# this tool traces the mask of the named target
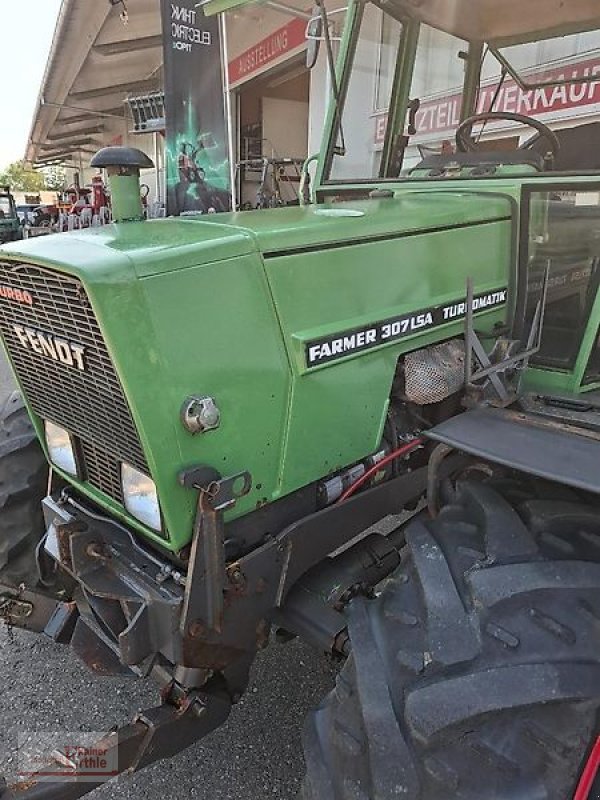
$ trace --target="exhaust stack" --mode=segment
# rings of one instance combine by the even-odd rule
[[[144,215],[140,191],[140,168],[154,168],[153,162],[145,153],[136,148],[117,146],[110,146],[102,149],[95,154],[91,161],[92,168],[106,168],[110,190],[113,222],[118,223],[133,221],[140,221],[144,219]]]

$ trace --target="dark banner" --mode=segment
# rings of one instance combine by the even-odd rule
[[[194,211],[206,213],[225,211],[231,208],[230,172],[219,24],[217,17],[205,17],[201,9],[195,7],[197,0],[180,0],[176,2],[161,0],[163,25],[166,132],[165,156],[167,193],[167,214],[174,215]]]

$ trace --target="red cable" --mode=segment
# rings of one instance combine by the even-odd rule
[[[406,444],[389,454],[379,461],[363,474],[352,484],[348,488],[336,502],[341,503],[350,497],[367,481],[382,468],[391,462],[411,452],[424,443],[424,439],[420,437],[407,444]]]
[[[584,770],[578,787],[573,800],[588,800],[592,788],[596,777],[600,769],[600,737],[593,748],[589,759]]]

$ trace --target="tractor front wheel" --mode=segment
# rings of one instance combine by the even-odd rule
[[[348,612],[352,653],[338,677],[336,687],[307,722],[304,739],[307,773],[303,791],[304,800],[489,800],[571,800],[590,745],[599,734],[600,682],[600,515],[597,509],[564,499],[528,499],[515,507],[489,485],[470,481],[459,486],[452,502],[433,520],[423,514],[408,526],[403,563],[373,599],[354,598]]]
[[[44,524],[41,503],[47,489],[48,473],[47,462],[20,394],[15,391],[6,397],[0,409],[0,583],[16,587],[23,583],[32,589],[39,581],[36,554],[36,549],[44,530]]]

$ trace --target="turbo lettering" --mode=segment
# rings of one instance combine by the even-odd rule
[[[51,359],[66,366],[74,368],[80,371],[85,371],[86,367],[84,359],[85,351],[84,347],[61,338],[57,337],[20,325],[13,325],[13,329],[19,342],[24,349],[31,350],[37,354]]]
[[[500,291],[474,298],[473,303],[473,311],[475,312],[484,310],[491,307],[495,307],[506,302],[506,290]],[[442,308],[443,314],[443,320],[449,320],[454,319],[465,315],[467,306],[466,302],[462,302]]]
[[[23,304],[32,306],[34,301],[32,295],[27,291],[5,285],[0,285],[0,298],[6,299]]]

